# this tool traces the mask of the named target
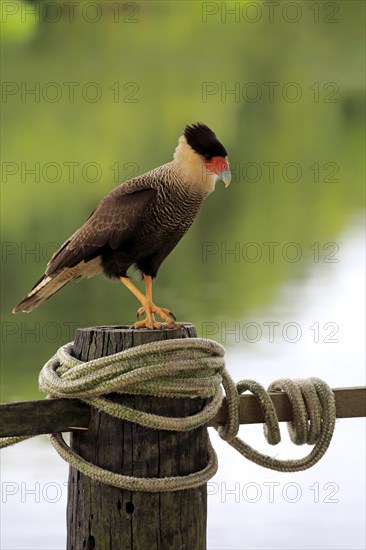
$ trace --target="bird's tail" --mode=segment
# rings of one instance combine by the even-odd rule
[[[62,271],[48,276],[45,274],[41,276],[32,289],[19,304],[14,307],[12,311],[13,313],[24,312],[29,312],[37,307],[54,294],[69,282],[79,276],[71,269],[66,269]]]

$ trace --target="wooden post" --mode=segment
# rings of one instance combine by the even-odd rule
[[[205,485],[199,488],[168,493],[151,493],[126,491],[94,481],[70,467],[67,513],[67,550],[156,550],[182,549],[201,550],[206,548],[207,492]],[[173,432],[153,430],[128,422],[122,421],[92,409],[89,430],[71,434],[71,447],[86,460],[117,473],[142,477],[159,477],[184,475],[203,469],[207,463],[207,428],[202,427],[189,432]],[[166,339],[196,336],[195,326],[185,324],[182,328],[167,330],[134,330],[128,327],[96,327],[77,330],[74,347],[74,356],[84,361],[109,355],[140,344]],[[112,399],[143,410],[167,416],[187,416],[199,411],[203,405],[203,399],[178,399],[120,395],[114,394]]]

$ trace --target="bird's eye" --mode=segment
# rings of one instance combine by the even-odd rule
[[[207,154],[205,154],[204,157],[206,160],[210,160],[211,156]]]

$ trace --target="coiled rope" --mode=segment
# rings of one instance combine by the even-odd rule
[[[293,408],[293,421],[287,424],[291,439],[297,445],[315,445],[309,455],[301,459],[289,460],[280,460],[258,452],[238,437],[240,395],[246,391],[252,392],[260,404],[265,418],[264,434],[269,444],[276,445],[281,441],[278,417],[272,401],[265,389],[258,383],[252,380],[243,380],[235,384],[225,367],[223,347],[214,341],[197,338],[187,338],[161,341],[145,344],[105,357],[86,362],[79,361],[71,355],[73,342],[61,347],[42,369],[39,378],[40,389],[46,392],[48,398],[55,397],[78,398],[93,407],[115,417],[155,429],[178,431],[189,431],[207,423],[218,413],[224,396],[223,387],[227,403],[227,423],[216,428],[220,436],[246,458],[263,467],[283,472],[293,472],[307,469],[319,461],[328,448],[334,431],[336,416],[335,399],[332,391],[325,382],[317,378],[301,380],[281,379],[275,381],[269,386],[268,391],[284,391],[287,395]],[[50,434],[50,441],[61,457],[82,473],[98,481],[124,489],[136,491],[158,492],[175,491],[197,487],[207,482],[217,472],[217,457],[210,440],[208,444],[208,463],[203,470],[184,476],[157,478],[139,478],[117,474],[99,467],[83,459],[68,446],[60,434]],[[179,418],[165,417],[137,410],[111,401],[106,395],[112,392],[135,395],[139,394],[160,397],[203,397],[207,402],[201,411],[191,416]],[[9,446],[28,437],[10,437],[0,439],[0,447]]]

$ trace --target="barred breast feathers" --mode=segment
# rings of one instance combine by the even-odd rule
[[[175,151],[173,160],[154,169],[146,173],[136,177],[120,185],[111,191],[104,200],[108,198],[116,198],[121,195],[132,193],[142,189],[152,188],[163,193],[167,191],[166,186],[175,191],[179,196],[200,196],[204,198],[214,190],[215,186],[216,176],[207,170],[205,165],[201,156],[195,152],[187,142],[185,137],[181,136]]]

